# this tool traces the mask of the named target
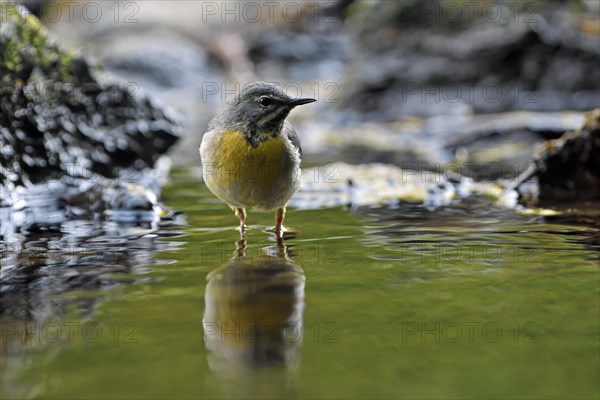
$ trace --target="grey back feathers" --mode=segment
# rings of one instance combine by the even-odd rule
[[[292,125],[288,123],[284,123],[284,135],[285,133],[292,144],[298,151],[300,158],[301,160],[303,156],[303,153],[300,141],[296,132]]]

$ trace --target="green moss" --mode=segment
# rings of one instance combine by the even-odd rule
[[[56,81],[74,82],[75,80],[71,73],[72,62],[74,57],[72,53],[62,49],[50,39],[47,32],[34,15],[25,12],[14,4],[0,3],[0,14],[7,25],[14,30],[14,35],[8,27],[0,40],[2,45],[0,53],[0,68],[2,72],[2,83],[13,84],[20,80],[20,71],[29,70],[35,69],[39,71],[46,77]],[[24,77],[29,82],[33,77]]]
[[[11,72],[19,72],[22,68],[23,59],[19,53],[19,48],[17,43],[13,40],[9,40],[5,45],[5,50],[2,54],[2,67],[6,69]]]
[[[65,52],[60,55],[59,60],[59,70],[58,68],[60,74],[61,80],[68,82],[74,80],[71,74],[71,69],[74,56],[72,52]]]

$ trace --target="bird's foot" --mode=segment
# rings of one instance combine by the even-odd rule
[[[279,227],[275,226],[266,229],[267,232],[274,233],[279,238],[287,240],[287,239],[291,239],[296,238],[298,234],[296,230],[293,228],[287,228],[283,226]]]

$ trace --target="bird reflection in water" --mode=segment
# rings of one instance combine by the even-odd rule
[[[205,297],[205,311],[203,319],[205,342],[208,352],[209,367],[216,373],[227,376],[238,375],[240,371],[252,371],[279,368],[290,370],[299,363],[300,350],[302,343],[305,277],[301,267],[293,263],[290,259],[293,254],[292,247],[282,243],[256,251],[257,254],[249,255],[245,241],[239,241],[233,257],[224,265],[208,273]]]

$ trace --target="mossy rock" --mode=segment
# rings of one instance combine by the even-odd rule
[[[13,204],[15,189],[51,181],[64,180],[76,185],[78,181],[94,178],[98,182],[119,177],[124,170],[148,170],[178,139],[180,128],[174,114],[145,96],[136,94],[129,90],[135,83],[109,82],[97,66],[90,65],[82,54],[64,48],[51,37],[36,17],[15,3],[0,3],[0,75],[1,79],[0,106],[0,204],[5,206]]]

